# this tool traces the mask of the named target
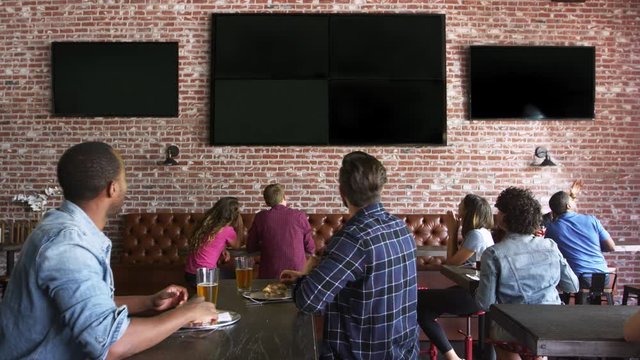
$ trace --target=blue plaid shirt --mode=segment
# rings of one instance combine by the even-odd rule
[[[404,222],[386,212],[380,202],[361,209],[331,240],[320,263],[310,274],[299,279],[294,290],[294,300],[299,309],[307,313],[319,312],[325,314],[324,335],[321,352],[321,359],[418,359],[418,331],[416,314],[417,292],[416,282],[415,241]]]

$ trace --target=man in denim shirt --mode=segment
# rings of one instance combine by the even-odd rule
[[[500,243],[486,249],[481,258],[480,282],[476,294],[476,299],[482,309],[488,310],[492,304],[561,304],[557,289],[575,293],[578,289],[578,280],[558,249],[554,241],[532,235],[540,226],[541,218],[541,206],[529,190],[511,187],[501,192],[495,205],[498,209],[497,225],[507,232]],[[520,358],[502,349],[496,348],[498,359]],[[512,340],[503,336],[499,329],[492,329],[491,337],[495,340]]]
[[[0,304],[0,358],[5,359],[116,359],[126,357],[154,345],[188,322],[210,320],[217,317],[213,304],[203,302],[202,298],[187,302],[187,290],[178,286],[171,286],[151,296],[114,297],[113,279],[109,263],[112,243],[102,232],[108,217],[118,212],[122,206],[127,188],[122,160],[109,145],[97,141],[74,145],[64,153],[58,164],[57,173],[65,198],[60,207],[47,213],[25,243],[3,300]],[[163,312],[155,317],[130,319],[128,315],[150,311]]]

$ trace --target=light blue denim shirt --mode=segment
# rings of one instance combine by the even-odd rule
[[[507,303],[528,304],[561,304],[557,288],[567,292],[578,292],[578,279],[566,262],[553,240],[527,235],[508,233],[500,243],[486,249],[481,258],[481,266],[480,281],[476,294],[476,300],[482,309],[487,310],[494,303],[503,304]]]
[[[64,201],[59,209],[49,211],[27,240],[17,262],[4,298],[0,305],[0,359],[101,359],[106,357],[109,347],[123,335],[129,323],[127,308],[123,306],[117,309],[113,295],[113,278],[110,266],[111,241],[103,234],[80,208],[71,202]]]

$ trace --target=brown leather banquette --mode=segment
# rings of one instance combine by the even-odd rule
[[[184,284],[184,262],[188,250],[187,241],[194,228],[202,217],[202,213],[140,213],[124,215],[122,252],[118,263],[112,265],[115,280],[116,294],[123,295],[152,293],[169,284]],[[447,215],[416,215],[398,215],[407,225],[414,236],[417,246],[446,246],[449,238],[449,233],[453,231],[457,232],[457,225]],[[313,231],[313,236],[317,252],[321,253],[332,237],[348,219],[348,214],[309,214],[308,218]],[[242,214],[246,234],[253,221],[254,214]],[[419,257],[417,265],[419,270],[425,270],[425,264],[431,258]],[[220,272],[233,272],[231,264],[226,264]]]

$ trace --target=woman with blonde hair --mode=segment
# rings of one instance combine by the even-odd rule
[[[418,290],[418,323],[428,337],[444,355],[447,360],[456,360],[460,359],[448,340],[446,334],[436,320],[444,313],[460,315],[473,313],[480,310],[473,297],[466,289],[456,286],[444,289],[434,289]],[[494,244],[490,230],[493,226],[493,216],[491,206],[484,198],[469,193],[461,202],[458,209],[458,219],[461,223],[464,241],[456,253],[444,262],[449,265],[474,265],[480,258],[485,249]],[[451,236],[450,241],[456,241],[456,234]]]
[[[196,227],[188,242],[189,248],[189,254],[186,261],[185,274],[185,278],[188,284],[194,287],[196,286],[196,273],[197,269],[202,267],[209,268],[215,268],[227,244],[233,248],[238,248],[242,245],[244,233],[242,218],[240,215],[240,205],[238,199],[234,197],[223,197],[215,203],[213,207],[206,212],[203,218]]]

